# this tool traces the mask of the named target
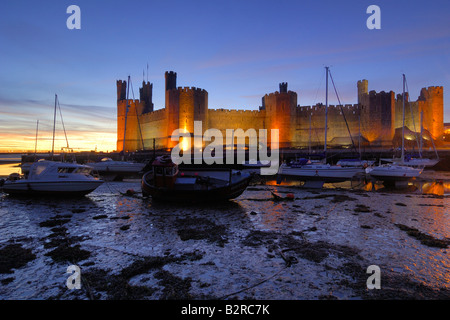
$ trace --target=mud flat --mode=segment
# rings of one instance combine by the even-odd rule
[[[286,185],[280,186],[263,184],[251,186],[237,199],[221,204],[189,205],[155,203],[127,190],[140,190],[138,181],[107,182],[87,197],[71,200],[17,199],[2,195],[0,201],[0,299],[82,299],[175,300],[259,299],[267,300],[392,299],[450,299],[450,224],[449,197],[408,190],[404,192],[373,191],[345,188],[328,188],[319,191]],[[71,265],[79,266],[81,271],[81,289],[69,290],[66,284],[69,275],[66,268]],[[367,289],[367,267],[377,265],[381,271],[381,289]]]

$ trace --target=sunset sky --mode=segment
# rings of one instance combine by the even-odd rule
[[[38,149],[49,150],[51,146],[54,100],[58,94],[70,147],[76,150],[114,150],[116,146],[116,80],[131,76],[134,95],[137,99],[143,77],[153,83],[153,101],[156,110],[164,107],[164,72],[172,70],[178,74],[177,85],[203,88],[209,92],[209,108],[257,109],[264,94],[276,91],[280,82],[288,82],[288,89],[297,92],[299,105],[309,105],[324,101],[324,66],[330,66],[342,103],[357,103],[356,81],[363,79],[369,80],[369,90],[402,92],[402,73],[406,74],[411,99],[416,100],[422,87],[444,86],[445,121],[450,123],[450,0],[412,1],[372,1],[359,0],[345,1],[251,0],[117,1],[83,0],[61,1],[16,1],[2,2],[0,24],[0,152],[29,149],[34,150],[36,123],[39,119]],[[367,7],[374,4],[381,8],[381,30],[370,30],[366,27]],[[65,9],[73,3],[81,8],[81,30],[69,30],[65,23],[70,16]],[[65,144],[64,132],[58,117],[57,150]],[[338,101],[330,95],[330,104]]]

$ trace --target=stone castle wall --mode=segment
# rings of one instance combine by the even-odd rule
[[[313,146],[324,146],[325,106],[321,104],[313,106],[297,106],[297,93],[287,90],[287,83],[280,83],[279,91],[262,96],[262,106],[257,110],[208,109],[208,91],[193,87],[176,87],[176,72],[166,72],[165,108],[154,111],[152,100],[152,84],[143,82],[139,100],[128,100],[129,107],[127,116],[125,150],[130,152],[143,149],[162,148],[172,148],[179,142],[170,140],[173,130],[182,129],[194,134],[194,121],[202,121],[202,133],[210,128],[219,129],[225,138],[227,129],[255,129],[258,135],[258,129],[267,129],[270,144],[270,129],[279,129],[279,144],[281,148],[295,148]],[[327,145],[331,147],[344,145],[349,146],[352,142],[348,131],[357,145],[360,131],[363,140],[373,146],[391,147],[396,128],[402,127],[402,95],[395,96],[394,92],[383,92],[368,91],[368,80],[362,80],[357,82],[358,96],[358,103],[353,105],[336,106],[330,105],[328,109]],[[418,101],[409,102],[405,109],[405,126],[412,130],[420,131],[420,115],[423,110],[423,125],[436,139],[444,134],[443,111],[443,87],[422,88]],[[127,82],[119,80],[117,84],[117,150],[122,151],[125,126],[125,118]]]

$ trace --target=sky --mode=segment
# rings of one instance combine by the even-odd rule
[[[416,100],[422,87],[444,86],[444,122],[450,122],[450,0],[411,1],[359,0],[340,1],[276,0],[218,0],[150,1],[51,0],[31,1],[17,0],[2,3],[0,23],[0,152],[15,150],[35,150],[37,120],[39,120],[37,147],[40,151],[51,149],[55,95],[57,95],[70,147],[75,151],[84,150],[113,151],[116,146],[116,80],[131,78],[132,90],[130,98],[139,98],[139,88],[144,80],[153,82],[153,101],[156,110],[164,107],[164,71],[177,71],[177,86],[203,88],[209,92],[209,108],[244,109],[257,110],[264,94],[277,91],[280,82],[288,82],[288,89],[297,92],[299,105],[306,106],[325,101],[325,66],[329,66],[342,104],[357,103],[356,81],[367,78],[370,90],[402,92],[402,73],[406,75],[411,100]],[[366,24],[372,13],[365,12],[371,4],[380,7],[381,29],[369,29]],[[66,24],[72,13],[65,12],[71,4],[80,7],[80,29],[69,29]],[[58,111],[55,150],[67,145]],[[336,96],[330,95],[330,104],[337,104]]]

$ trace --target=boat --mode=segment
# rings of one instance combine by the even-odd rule
[[[250,181],[252,174],[229,168],[180,168],[173,162],[169,156],[162,156],[155,159],[152,164],[152,170],[147,172],[143,175],[141,185],[143,196],[151,196],[152,199],[162,201],[203,202],[220,201],[236,198],[244,192]]]
[[[412,179],[417,177],[423,172],[423,167],[415,167],[406,165],[405,158],[404,133],[405,127],[405,85],[406,79],[403,73],[403,115],[402,138],[401,156],[398,162],[394,162],[378,166],[366,171],[369,175],[377,180],[382,181],[386,185],[395,185],[395,187],[403,187],[407,186],[407,182]]]
[[[440,163],[440,159],[421,158],[421,157],[415,158],[417,157],[408,157],[406,156],[402,164],[405,166],[416,167],[431,167],[435,166],[439,161]],[[396,159],[382,158],[381,160],[385,162],[393,163],[398,164],[396,163],[401,163],[401,159]]]
[[[106,157],[97,162],[87,164],[100,174],[134,174],[138,173],[142,171],[146,165],[145,163],[134,162],[128,161],[116,161],[110,158]]]
[[[364,168],[355,166],[350,167],[346,167],[339,165],[334,165],[323,163],[313,163],[307,159],[300,159],[299,161],[295,161],[288,164],[284,163],[279,167],[277,182],[281,182],[281,178],[285,177],[292,178],[305,182],[304,186],[311,188],[322,188],[324,183],[331,182],[342,182],[351,180],[360,174],[364,174]],[[329,67],[325,67],[326,71],[326,89],[325,122],[324,154],[326,154],[327,148],[327,127],[328,123],[327,119],[328,101],[328,83]]]
[[[92,168],[75,163],[69,163],[45,160],[41,160],[32,164],[27,179],[23,175],[11,174],[6,181],[3,182],[2,191],[10,195],[39,196],[50,196],[57,197],[62,196],[66,197],[79,196],[83,196],[93,191],[103,183],[103,180],[100,180],[91,175]]]
[[[370,170],[367,171],[370,175],[378,180],[382,181],[387,184],[395,183],[397,181],[403,182],[419,176],[421,174],[423,169],[414,168],[414,167],[397,164],[394,163],[390,164],[384,164],[377,166]]]
[[[342,182],[351,180],[364,172],[362,167],[352,167],[354,166],[345,167],[338,165],[333,165],[321,163],[312,163],[307,159],[299,159],[301,160],[287,164],[282,164],[279,169],[279,175],[284,177],[296,179],[305,182],[304,186],[312,188],[321,188],[324,183]]]
[[[370,166],[374,165],[375,161],[374,160],[370,160],[352,159],[340,159],[336,164],[341,166],[344,167],[362,167],[366,168]]]

